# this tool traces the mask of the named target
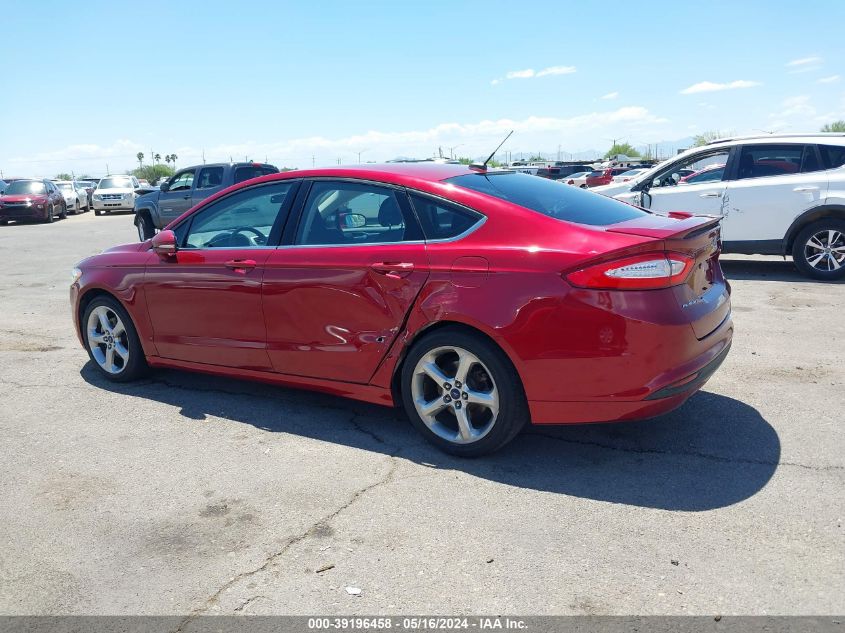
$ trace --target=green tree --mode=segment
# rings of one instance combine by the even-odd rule
[[[640,157],[640,153],[631,145],[628,143],[617,143],[619,142],[613,144],[611,148],[606,152],[604,157],[607,158],[621,154],[631,157]]]
[[[72,180],[73,178],[74,177],[70,174],[66,173],[63,172],[56,175],[55,178],[57,180]]]
[[[171,157],[169,154],[165,156],[164,159],[168,166],[171,161]]]
[[[731,132],[723,132],[719,130],[708,130],[693,137],[694,145],[696,147],[705,145],[715,140],[733,135]]]
[[[840,120],[830,123],[826,124],[821,128],[820,132],[845,132],[845,120]]]
[[[140,179],[144,179],[151,183],[152,183],[161,178],[167,177],[168,178],[173,175],[174,171],[171,167],[164,165],[159,164],[155,165],[148,165],[133,169],[131,174]]]
[[[144,155],[142,152],[138,152],[136,155],[136,157],[139,163],[139,167],[143,167],[143,162]]]
[[[177,156],[174,152],[174,154],[171,154],[171,160],[173,163],[173,167],[175,171],[176,168],[176,164]]]
[[[154,154],[153,158],[156,163],[160,162],[161,159],[161,155],[157,153],[155,154]]]

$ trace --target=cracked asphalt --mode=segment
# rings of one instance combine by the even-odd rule
[[[844,411],[845,285],[809,282],[778,258],[727,257],[724,266],[734,288],[735,341],[728,359],[703,390],[677,412],[654,420],[623,424],[531,429],[503,451],[485,459],[461,460],[443,455],[425,443],[395,411],[311,393],[172,371],[159,371],[143,382],[117,386],[99,379],[72,332],[67,295],[71,267],[81,258],[135,237],[130,215],[97,217],[90,213],[53,224],[0,227],[0,261],[6,262],[0,292],[0,614],[338,614],[840,614],[845,612]]]

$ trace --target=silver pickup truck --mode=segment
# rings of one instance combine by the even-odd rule
[[[219,163],[194,166],[181,169],[157,189],[140,196],[135,201],[135,223],[140,241],[147,240],[177,217],[206,198],[234,184],[280,171],[275,166],[261,163]]]

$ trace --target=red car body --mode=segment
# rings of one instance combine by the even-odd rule
[[[170,229],[219,198],[245,187],[288,180],[337,179],[384,184],[445,199],[474,210],[485,217],[473,231],[454,240],[326,247],[290,245],[286,227],[276,248],[181,250],[168,259],[151,250],[150,241],[116,247],[79,263],[80,276],[70,289],[73,319],[84,346],[79,318],[90,300],[103,292],[115,296],[132,317],[149,364],[307,388],[384,405],[397,403],[396,377],[406,352],[421,334],[447,324],[459,324],[486,336],[501,348],[517,369],[534,424],[600,422],[652,416],[674,409],[696,392],[725,357],[732,337],[729,290],[718,261],[720,249],[718,220],[680,214],[667,217],[636,210],[637,218],[606,226],[591,226],[560,220],[446,180],[473,173],[464,166],[395,164],[285,172],[242,183],[216,194],[171,223]],[[675,252],[685,263],[683,272],[667,287],[591,288],[591,274],[615,262],[653,257]],[[577,188],[561,187],[585,208],[607,198]],[[286,222],[297,222],[295,209]]]
[[[593,187],[610,184],[613,177],[630,170],[632,168],[608,168],[595,171],[587,177],[586,182],[587,187]]]
[[[4,195],[0,196],[0,222],[6,223],[10,220],[21,221],[47,221],[52,206],[55,216],[65,213],[65,201],[60,191],[50,181],[31,179],[14,179],[9,185]],[[33,187],[37,187],[40,192],[33,193]]]

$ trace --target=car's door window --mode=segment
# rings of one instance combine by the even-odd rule
[[[193,169],[179,174],[173,179],[168,191],[180,191],[189,190],[193,187],[194,173]]]
[[[822,169],[832,169],[844,166],[845,164],[845,146],[827,145],[818,145],[818,148],[821,155],[823,165]]]
[[[745,179],[795,174],[802,171],[802,163],[806,155],[809,161],[809,153],[805,153],[805,146],[801,144],[763,144],[759,145],[746,145],[741,148],[735,177],[740,180]],[[815,154],[813,150],[812,155],[815,161]]]
[[[411,199],[427,240],[438,240],[454,238],[465,233],[482,220],[484,216],[420,194],[410,194]]]
[[[296,245],[345,245],[391,243],[423,239],[414,221],[409,222],[393,189],[362,183],[319,181],[312,185],[299,224],[295,241]]]
[[[724,167],[728,160],[730,149],[726,148],[705,152],[698,153],[685,158],[661,170],[654,175],[650,184],[651,188],[666,187],[673,187],[683,183],[683,179],[694,175],[708,168]],[[711,181],[721,180],[722,172],[718,178]]]
[[[214,167],[205,167],[200,171],[196,187],[197,190],[219,187],[223,182],[224,168],[221,166],[216,166]]]
[[[288,197],[295,183],[291,182],[281,182],[246,189],[214,202],[192,216],[185,237],[180,240],[183,248],[245,248],[266,246],[270,243],[272,230],[284,223],[289,206]]]

